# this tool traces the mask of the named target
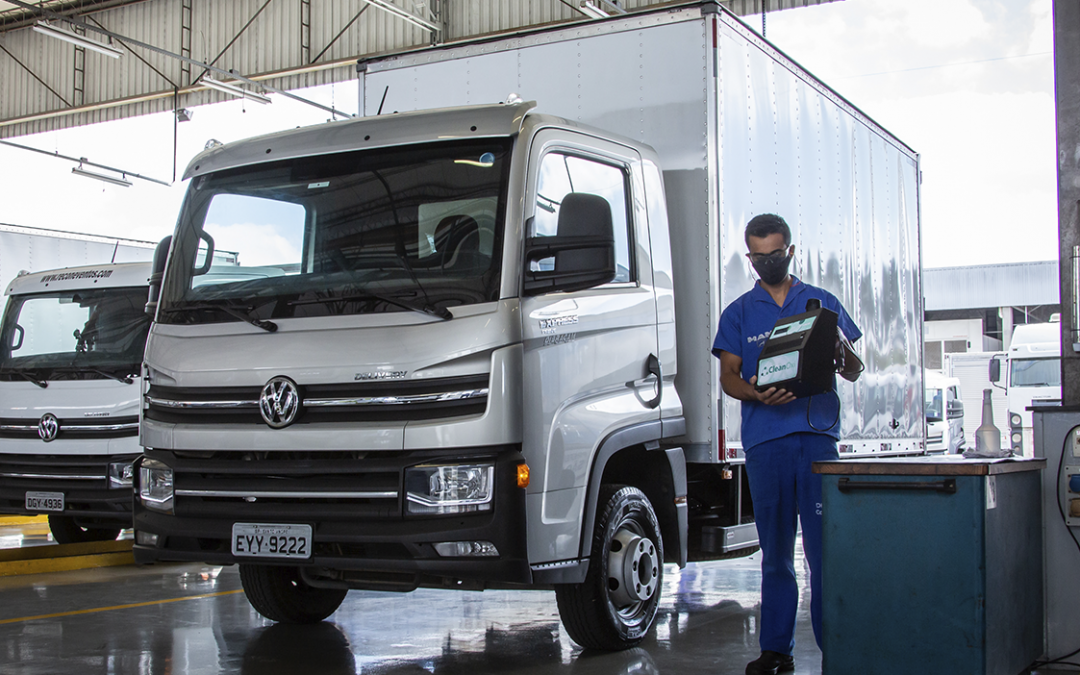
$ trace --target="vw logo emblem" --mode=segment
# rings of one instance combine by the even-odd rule
[[[295,419],[300,407],[300,399],[297,385],[287,377],[274,377],[263,387],[259,401],[260,414],[264,422],[272,428],[283,428],[292,423]]]
[[[39,420],[37,432],[40,438],[45,442],[51,442],[56,438],[59,432],[60,428],[59,422],[56,416],[51,413],[47,413]]]

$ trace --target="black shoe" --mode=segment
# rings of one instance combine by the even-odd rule
[[[757,660],[750,662],[747,666],[745,671],[746,675],[775,675],[779,673],[790,672],[794,671],[794,662],[792,656],[772,651],[763,651],[761,655]]]

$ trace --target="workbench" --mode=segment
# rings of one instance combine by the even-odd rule
[[[1045,467],[1045,459],[988,460],[938,457],[848,459],[814,464],[823,481],[823,675],[977,675],[1017,675],[1041,655],[1043,646],[1042,545],[1039,471]]]

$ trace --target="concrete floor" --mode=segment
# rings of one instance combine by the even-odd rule
[[[0,578],[0,670],[4,675],[121,674],[154,675],[283,674],[436,673],[441,674],[557,673],[620,675],[744,673],[745,664],[757,656],[759,558],[688,565],[685,571],[666,565],[664,594],[656,628],[639,648],[622,653],[586,653],[570,641],[560,625],[553,592],[490,591],[481,593],[420,590],[409,594],[352,591],[340,609],[324,624],[302,627],[271,624],[251,609],[244,597],[236,569],[188,565],[122,567]],[[796,654],[797,674],[818,675],[821,661],[809,624],[807,597],[800,612]]]
[[[640,647],[623,653],[589,653],[572,643],[560,625],[553,592],[486,591],[482,593],[421,590],[408,594],[352,591],[330,620],[315,626],[276,625],[257,614],[245,600],[236,568],[187,565],[128,566],[0,577],[0,675],[252,675],[321,675],[398,674],[479,675],[567,673],[578,675],[742,675],[746,663],[758,656],[759,554],[746,559],[665,567],[664,590],[656,626]],[[803,592],[798,615],[795,658],[797,675],[821,674],[821,654],[814,641],[809,621],[809,595]],[[53,545],[45,527],[36,524],[0,529],[0,548]],[[805,589],[807,568],[801,556],[795,561],[801,588]],[[1080,674],[1078,668],[1038,672]]]

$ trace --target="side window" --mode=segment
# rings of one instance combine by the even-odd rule
[[[614,282],[628,282],[633,280],[630,252],[629,224],[627,203],[628,179],[625,171],[617,166],[559,152],[553,152],[545,155],[541,162],[537,186],[537,202],[531,231],[527,234],[534,237],[553,236],[558,233],[560,207],[564,197],[571,193],[586,193],[602,197],[610,204],[614,231],[616,272]],[[541,260],[541,270],[552,263]]]

